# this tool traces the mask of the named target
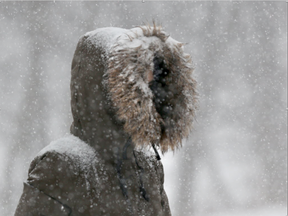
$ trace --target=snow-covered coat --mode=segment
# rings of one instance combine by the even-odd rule
[[[191,76],[193,70],[190,56],[183,53],[183,44],[169,37],[161,28],[154,25],[138,27],[129,30],[118,28],[102,28],[87,33],[80,38],[72,61],[71,82],[71,105],[73,117],[73,122],[70,129],[71,135],[55,141],[40,151],[31,164],[26,182],[15,215],[127,215],[171,215],[167,197],[163,187],[164,179],[163,167],[156,149],[165,152],[169,149],[173,150],[181,146],[181,140],[189,134],[196,107],[196,101],[195,82]]]

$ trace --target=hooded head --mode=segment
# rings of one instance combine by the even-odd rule
[[[183,52],[183,44],[171,38],[159,26],[142,26],[128,30],[119,28],[102,28],[86,34],[79,41],[75,52],[72,64],[71,93],[71,102],[73,121],[70,132],[97,148],[113,148],[124,143],[130,137],[134,145],[140,147],[148,147],[152,144],[158,146],[163,153],[170,149],[173,150],[180,146],[183,138],[187,137],[191,129],[196,107],[196,100],[195,81],[192,77],[193,68],[190,56]]]

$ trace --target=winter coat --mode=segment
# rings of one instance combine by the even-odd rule
[[[163,167],[158,154],[157,149],[165,153],[169,149],[173,150],[181,146],[181,140],[189,134],[196,107],[196,101],[195,82],[191,76],[193,70],[190,56],[183,53],[183,44],[169,37],[161,28],[154,25],[134,28],[129,30],[118,28],[102,28],[85,34],[79,41],[73,58],[71,76],[71,105],[73,117],[73,122],[70,129],[71,135],[55,141],[40,151],[31,164],[21,197],[15,215],[111,215],[171,215],[168,200],[163,186],[164,180]]]

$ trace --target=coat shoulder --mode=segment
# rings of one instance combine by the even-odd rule
[[[47,146],[42,149],[36,156],[32,162],[30,166],[29,172],[34,169],[35,166],[45,157],[56,158],[57,156],[57,160],[60,160],[64,162],[71,162],[75,165],[77,165],[80,170],[85,170],[90,164],[94,162],[95,163],[97,159],[97,155],[95,149],[77,137],[72,135],[69,135],[52,142]]]
[[[69,135],[53,142],[40,151],[31,163],[27,180],[24,184],[24,189],[17,210],[17,215],[64,215],[57,212],[60,209],[66,212],[77,211],[75,210],[82,211],[81,207],[88,206],[90,200],[82,198],[89,193],[90,184],[86,178],[85,178],[91,169],[91,164],[97,160],[96,154],[93,148],[75,136]],[[71,214],[63,214],[67,216]],[[76,216],[80,214],[72,214]]]

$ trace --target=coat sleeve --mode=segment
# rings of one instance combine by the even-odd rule
[[[66,161],[62,156],[56,153],[49,152],[41,156],[37,157],[32,161],[28,174],[28,178],[24,185],[24,189],[15,213],[15,216],[36,216],[43,215],[47,216],[54,215],[64,216],[71,215],[72,210],[71,208],[65,192],[67,188],[66,185],[73,188],[73,185],[66,183],[73,182],[71,173],[74,173],[73,166]]]
[[[71,209],[67,206],[63,204],[58,200],[48,195],[36,188],[29,184],[25,182],[23,192],[16,210],[15,215],[16,216],[21,216],[25,215],[29,216],[33,216],[46,215],[44,216],[53,215],[66,216],[70,215],[71,211]]]

